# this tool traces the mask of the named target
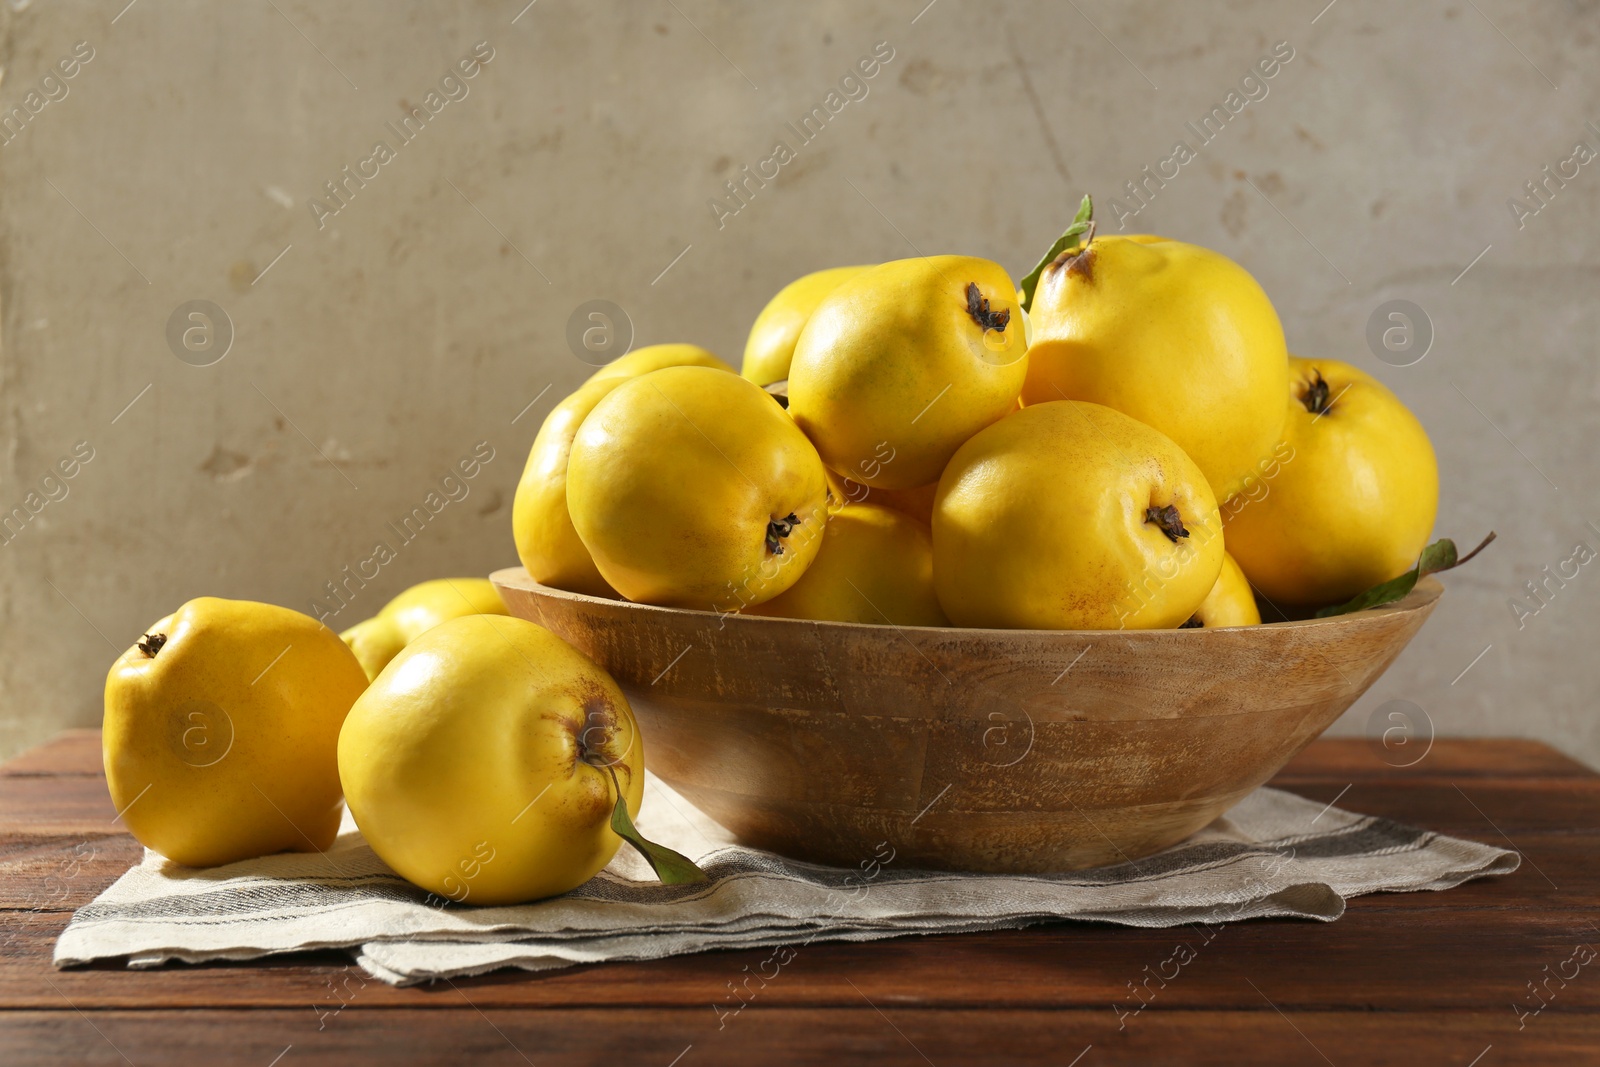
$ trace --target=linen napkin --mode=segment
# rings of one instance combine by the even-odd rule
[[[711,878],[707,884],[663,886],[629,845],[593,880],[561,897],[519,906],[474,907],[449,903],[402,880],[375,855],[348,818],[335,846],[321,854],[278,854],[205,870],[181,867],[152,852],[74,916],[55,946],[57,967],[124,957],[133,968],[325,948],[346,949],[369,974],[396,985],[473,975],[509,966],[537,972],[582,963],[652,959],[713,949],[769,947],[1017,927],[1070,918],[1152,928],[1280,916],[1331,921],[1343,914],[1346,898],[1372,892],[1446,889],[1472,878],[1511,873],[1521,860],[1514,852],[1324,805],[1263,786],[1194,836],[1155,855],[1107,867],[1048,875],[968,874],[906,869],[887,843],[853,870],[816,865],[737,845],[725,830],[654,776],[648,774],[640,832],[695,859]]]

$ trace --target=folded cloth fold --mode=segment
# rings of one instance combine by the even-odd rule
[[[324,853],[271,855],[203,871],[179,866],[151,852],[91,903],[79,909],[55,945],[57,967],[125,957],[131,966],[246,958],[307,949],[346,949],[369,974],[397,986],[512,967],[533,971],[616,960],[644,960],[721,948],[756,948],[1018,927],[1045,921],[1075,919],[1148,927],[1219,923],[1261,917],[1337,920],[1350,897],[1372,892],[1446,889],[1472,878],[1509,873],[1520,863],[1514,852],[1316,803],[1276,789],[1260,787],[1202,831],[1160,853],[1112,866],[1048,875],[970,874],[908,869],[897,864],[892,842],[882,842],[852,870],[811,864],[736,845],[725,830],[655,777],[648,776],[640,832],[695,859],[711,878],[704,884],[664,887],[627,845],[597,878],[561,897],[507,908],[450,904],[402,880],[374,854],[349,820],[334,846]]]

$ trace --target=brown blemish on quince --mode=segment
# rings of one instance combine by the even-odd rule
[[[627,753],[613,757],[608,751],[617,722],[617,716],[610,696],[597,687],[588,691],[581,699],[582,719],[577,721],[563,715],[559,719],[572,736],[574,756],[573,771],[582,763],[602,771],[601,779],[593,780],[586,776],[580,796],[573,797],[569,803],[580,811],[584,821],[608,822],[615,801],[608,783],[609,775],[604,773],[608,767],[621,766],[623,771],[631,777],[632,771],[623,760]]]
[[[1096,221],[1091,219],[1082,240],[1078,245],[1065,250],[1052,261],[1048,269],[1054,270],[1064,268],[1069,276],[1075,275],[1090,283],[1094,280],[1093,274],[1095,254],[1092,244],[1095,235]]]
[[[584,717],[580,728],[574,723],[578,758],[593,766],[603,766],[607,761],[603,749],[607,746],[616,722],[614,711],[609,700],[602,693],[592,693],[583,703]]]

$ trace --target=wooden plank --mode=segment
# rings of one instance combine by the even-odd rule
[[[1346,810],[1382,816],[1444,832],[1504,844],[1495,826],[1515,840],[1519,832],[1561,830],[1600,825],[1600,776],[1566,778],[1426,780],[1346,780],[1334,777],[1283,782],[1292,792],[1325,803],[1335,800]],[[86,776],[53,777],[16,776],[0,778],[0,834],[12,832],[40,835],[101,834],[113,829],[117,814],[102,779]]]
[[[1426,912],[1435,910],[1450,913],[1471,909],[1507,909],[1545,914],[1574,910],[1593,913],[1600,894],[1600,830],[1519,832],[1516,836],[1517,845],[1526,850],[1521,867],[1513,875],[1472,881],[1443,892],[1384,893],[1355,899],[1351,906],[1390,911]],[[1505,847],[1491,832],[1465,835]]]
[[[1499,779],[1593,777],[1597,771],[1541,742],[1514,738],[1435,738],[1430,746],[1424,737],[1406,746],[1385,749],[1376,738],[1321,738],[1295,757],[1280,771],[1275,784],[1306,778],[1336,777],[1345,781],[1432,778],[1495,778]]]
[[[1350,1010],[1443,1010],[1536,1003],[1525,984],[1584,970],[1572,961],[1580,943],[1600,954],[1600,933],[1585,910],[1548,914],[1470,909],[1402,914],[1356,903],[1338,923],[1263,921],[1212,928],[1134,929],[1095,924],[1057,924],[1024,930],[897,939],[869,944],[813,944],[780,956],[768,949],[709,953],[660,961],[577,968],[536,977],[509,971],[467,982],[477,1003],[500,1006],[688,1006],[736,1008],[742,998],[779,1006],[825,1006],[849,1001],[852,983],[871,983],[894,1002],[930,1007],[1135,1008],[1141,998],[1172,1009],[1254,1008],[1246,978],[1276,987],[1283,1005]],[[57,989],[85,1010],[158,1005],[201,1008],[297,1006],[324,1001],[339,983],[359,988],[363,1006],[440,1005],[428,990],[391,988],[366,978],[344,958],[330,954],[250,965],[173,966],[127,973],[119,965],[55,972],[48,959],[66,913],[32,916],[0,956],[0,1006],[55,1007]],[[1600,977],[1550,985],[1543,994],[1564,1009],[1600,1010]]]
[[[88,776],[25,776],[0,776],[0,833],[20,833],[38,835],[100,834],[118,829],[121,824],[103,778]]]
[[[994,1063],[1097,1067],[1177,1063],[1222,1067],[1322,1063],[1409,1067],[1422,1063],[1469,1064],[1493,1047],[1483,1066],[1591,1062],[1600,1052],[1600,1019],[1549,1011],[1518,1032],[1512,1013],[1283,1012],[1272,1010],[1264,986],[1259,1012],[1146,1012],[1121,1030],[1110,1013],[995,1010],[945,1012],[905,1009],[869,985],[859,983],[854,1006],[814,1010],[750,1010],[718,1030],[718,1020],[705,1010],[563,1011],[472,1009],[464,992],[444,986],[436,995],[459,1006],[454,1011],[364,1010],[356,1003],[335,1016],[300,1009],[242,1013],[157,1011],[80,1013],[69,1010],[13,1013],[0,1034],[0,1058],[13,1067],[65,1062],[120,1067],[127,1063],[289,1064],[536,1063],[541,1067],[601,1063],[695,1067],[712,1063],[780,1063],[825,1067],[869,1063],[877,1067],[949,1067]]]
[[[97,729],[70,729],[0,765],[0,776],[33,775],[104,775],[101,744],[101,731]]]
[[[1600,828],[1600,776],[1566,779],[1480,779],[1357,781],[1326,778],[1286,784],[1290,792],[1323,803],[1335,801],[1344,810],[1382,817],[1504,847],[1518,847],[1513,843],[1531,832],[1559,833]]]
[[[0,912],[13,909],[39,909],[69,911],[88,903],[143,857],[143,848],[127,833],[114,833],[58,835],[0,834]]]
[[[1487,1064],[1571,1061],[1600,1053],[1600,982],[1550,983],[1579,943],[1600,944],[1591,916],[1600,880],[1600,792],[1595,775],[1543,746],[1517,742],[1505,776],[1481,770],[1499,764],[1502,742],[1453,742],[1434,749],[1425,767],[1368,769],[1374,753],[1359,739],[1317,742],[1281,782],[1302,795],[1340,805],[1502,844],[1505,830],[1530,860],[1519,873],[1437,894],[1380,895],[1358,899],[1339,923],[1260,922],[1225,927],[1203,942],[1199,930],[1156,931],[1068,923],[1022,931],[806,947],[763,989],[721,1032],[716,1021],[740,1002],[730,990],[770,959],[767,949],[576,969],[535,978],[513,972],[429,988],[396,990],[365,978],[339,953],[310,954],[247,965],[177,966],[131,973],[118,964],[57,973],[48,962],[54,939],[70,915],[138,857],[138,846],[113,823],[103,783],[83,757],[98,748],[92,731],[61,740],[49,758],[0,775],[0,1003],[13,1009],[0,1020],[0,1062],[124,1062],[90,1020],[136,1061],[188,1058],[268,1064],[291,1043],[295,1061],[382,1057],[402,1062],[456,1060],[475,1054],[522,1062],[478,1008],[539,1063],[586,1062],[594,1055],[667,1063],[690,1045],[681,1067],[708,1059],[925,1062],[909,1042],[933,1045],[932,1062],[1069,1062],[1091,1042],[1094,1063],[1170,1062],[1177,1047],[1189,1063],[1322,1062],[1306,1037],[1335,1062],[1470,1062],[1492,1042]],[[1541,983],[1551,1006],[1518,1031],[1515,1004],[1534,1005],[1528,982]],[[1177,977],[1158,981],[1181,941],[1195,952]],[[78,770],[51,778],[54,765]]]

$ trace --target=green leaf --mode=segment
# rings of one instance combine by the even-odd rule
[[[1468,561],[1496,538],[1492,530],[1485,539],[1467,555],[1458,558],[1456,545],[1450,538],[1442,539],[1429,545],[1423,550],[1416,566],[1398,577],[1370,588],[1344,604],[1322,608],[1316,614],[1315,618],[1327,618],[1389,604],[1402,599],[1411,592],[1422,577],[1454,568]]]
[[[708,881],[708,876],[689,858],[667,847],[650,841],[642,836],[632,823],[614,766],[608,765],[617,796],[611,817],[611,827],[616,834],[635,848],[647,861],[661,882],[666,885],[692,884]]]
[[[1064,251],[1075,243],[1076,239],[1092,228],[1092,199],[1087,193],[1083,198],[1073,222],[1056,241],[1028,275],[1023,278],[1020,287],[1023,294],[1022,307],[1029,311],[1038,283],[1044,269]]]

